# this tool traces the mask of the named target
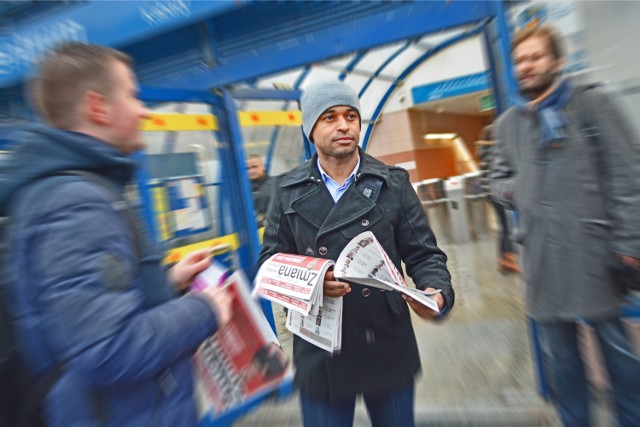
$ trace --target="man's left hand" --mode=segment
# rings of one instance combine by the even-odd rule
[[[428,308],[419,302],[414,300],[406,295],[402,294],[403,298],[409,305],[414,312],[420,317],[426,320],[433,320],[437,318],[440,314]],[[439,310],[442,310],[445,304],[445,301],[441,293],[439,293],[433,296],[434,301],[437,303]],[[434,291],[437,289],[431,287],[426,289],[426,291]]]
[[[202,249],[189,253],[169,270],[169,278],[177,290],[181,291],[190,285],[195,276],[210,266],[210,253],[209,249]]]

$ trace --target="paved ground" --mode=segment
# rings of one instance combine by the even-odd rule
[[[439,244],[449,256],[449,266],[457,296],[455,308],[447,321],[439,325],[428,323],[416,317],[413,321],[423,363],[423,373],[416,385],[416,421],[419,426],[484,426],[488,427],[545,426],[560,426],[559,422],[552,407],[538,396],[531,355],[528,327],[522,303],[523,283],[519,275],[502,275],[496,271],[495,231],[487,230],[477,240],[467,244],[449,244],[444,236]],[[269,401],[236,422],[235,426],[301,426],[297,396],[295,392],[290,398],[278,401]],[[283,347],[290,352],[292,336],[284,329],[282,316],[278,316],[279,334]],[[355,426],[370,426],[368,418],[362,402],[357,403]],[[610,427],[607,411],[600,407],[597,411],[597,427]],[[274,311],[279,315],[282,311],[278,306]]]

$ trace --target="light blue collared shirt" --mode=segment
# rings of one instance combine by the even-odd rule
[[[317,164],[320,172],[326,187],[330,193],[335,203],[337,203],[340,198],[346,191],[349,187],[355,180],[356,176],[360,163],[360,158],[358,155],[358,161],[355,167],[349,176],[341,186],[329,176],[324,170],[321,166],[318,157]]]

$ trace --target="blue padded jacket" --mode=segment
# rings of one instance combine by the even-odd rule
[[[18,332],[20,349],[32,373],[42,376],[58,366],[62,373],[45,398],[45,418],[50,426],[190,426],[198,424],[193,397],[193,377],[190,359],[199,344],[217,329],[214,313],[201,297],[166,298],[166,302],[150,306],[145,299],[145,287],[151,279],[155,288],[169,292],[169,284],[160,264],[162,255],[149,253],[138,255],[135,234],[112,196],[101,186],[81,176],[54,176],[58,171],[85,170],[100,175],[121,192],[135,170],[135,161],[111,145],[82,134],[32,125],[21,133],[16,146],[8,161],[0,166],[0,210],[12,214],[10,233],[11,259],[8,269],[12,279],[8,292],[9,307]],[[29,194],[38,194],[37,200],[28,204]]]

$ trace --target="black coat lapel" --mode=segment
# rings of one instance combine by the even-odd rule
[[[331,211],[335,204],[329,192],[323,184],[319,184],[314,186],[312,190],[300,196],[291,203],[291,209],[319,230]]]
[[[375,203],[361,193],[354,182],[342,196],[334,207],[329,212],[318,233],[318,237],[342,227],[352,222],[361,217],[374,208]]]

